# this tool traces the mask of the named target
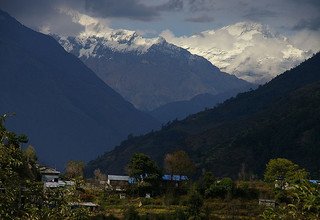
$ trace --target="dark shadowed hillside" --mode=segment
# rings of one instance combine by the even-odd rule
[[[149,116],[137,110],[117,93],[109,87],[78,59],[74,56],[68,53],[51,37],[36,32],[22,25],[3,11],[0,12],[0,114],[7,112],[15,112],[16,116],[7,121],[8,126],[16,131],[25,133],[29,136],[30,142],[37,150],[40,160],[47,163],[61,167],[69,159],[86,160],[93,157],[117,144],[131,133],[138,134],[148,131],[158,126],[157,122]]]
[[[320,153],[320,99],[320,54],[318,54],[293,69],[282,74],[263,86],[253,91],[240,94],[235,98],[230,99],[215,108],[192,115],[181,121],[176,121],[166,126],[160,132],[153,132],[146,135],[126,140],[114,150],[103,155],[88,164],[88,173],[97,167],[108,173],[123,173],[125,164],[134,152],[144,152],[160,163],[162,162],[165,154],[177,149],[183,149],[189,152],[198,167],[213,171],[215,175],[236,177],[243,163],[248,173],[261,175],[265,164],[270,158],[279,157],[286,157],[309,169],[313,175],[317,175],[320,167],[318,160]]]

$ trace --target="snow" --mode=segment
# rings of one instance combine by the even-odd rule
[[[258,23],[250,22],[241,22],[215,30],[209,30],[190,36],[175,37],[173,34],[167,31],[161,35],[169,42],[188,50],[190,52],[206,58],[214,65],[218,67],[223,71],[233,74],[242,79],[255,83],[263,83],[268,81],[277,75],[293,67],[308,57],[311,54],[299,48],[290,43],[286,37],[274,32],[267,26]]]
[[[96,53],[100,47],[123,53],[132,52],[139,54],[146,53],[152,45],[158,44],[160,45],[164,42],[168,42],[176,45],[164,44],[163,50],[169,54],[179,53],[179,47],[183,48],[196,55],[202,56],[208,60],[223,71],[227,72],[247,81],[255,83],[263,83],[268,81],[279,74],[293,67],[311,55],[310,51],[303,50],[296,46],[285,37],[273,31],[267,26],[258,23],[250,22],[241,22],[215,30],[209,30],[190,36],[175,37],[170,31],[164,31],[159,37],[151,38],[147,38],[143,37],[134,31],[121,29],[116,30],[108,29],[98,33],[87,31],[82,33],[75,38],[77,44],[80,45],[79,53],[79,57],[87,57],[104,56]],[[62,46],[69,52],[75,49],[74,42],[70,42],[70,39],[61,37],[59,41]],[[87,23],[94,22],[85,20]]]

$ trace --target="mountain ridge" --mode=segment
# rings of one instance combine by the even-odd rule
[[[275,32],[266,25],[252,22],[240,22],[215,30],[207,30],[191,36],[176,37],[170,32],[163,32],[162,35],[167,41],[186,49],[190,52],[204,57],[223,71],[236,75],[237,77],[256,84],[263,84],[288,69],[294,67],[304,60],[312,55],[311,51],[304,51],[296,46],[286,37]]]
[[[126,101],[116,92],[109,87],[78,59],[73,55],[68,53],[51,37],[34,31],[22,25],[8,14],[0,10],[0,72],[1,76],[0,87],[1,94],[0,101],[0,113],[15,112],[16,116],[7,122],[8,126],[15,131],[28,134],[30,140],[30,144],[34,145],[41,160],[51,165],[55,164],[62,168],[67,160],[73,159],[82,160],[87,160],[101,152],[114,146],[131,133],[139,134],[158,127],[158,122],[150,116],[135,109],[132,104]]]
[[[244,91],[250,88],[250,84],[226,73],[222,72],[216,67],[202,57],[191,54],[186,50],[168,43],[163,39],[155,39],[153,43],[143,50],[139,50],[136,46],[128,45],[126,41],[122,43],[110,41],[108,37],[100,37],[90,36],[85,38],[75,37],[61,38],[54,36],[66,50],[78,57],[102,79],[105,83],[109,85],[129,101],[135,105],[139,110],[149,111],[167,103],[191,99],[197,95],[208,93],[215,95],[226,92],[230,90],[236,90]],[[140,39],[141,37],[133,34],[136,38]],[[116,44],[118,49],[113,49]]]
[[[320,53],[314,56],[293,69],[285,72],[264,85],[253,91],[242,93],[228,100],[216,107],[190,116],[181,121],[175,121],[166,125],[159,131],[149,133],[143,136],[128,139],[111,151],[88,163],[86,172],[90,174],[94,169],[98,168],[107,173],[123,173],[125,165],[133,153],[138,152],[145,153],[161,164],[166,154],[179,149],[186,150],[197,165],[199,170],[203,169],[213,171],[216,176],[230,176],[235,178],[244,163],[248,173],[262,175],[266,163],[269,159],[277,157],[286,157],[304,166],[316,177],[318,168],[314,161],[319,157],[320,140],[316,135],[320,130],[319,124],[320,88]],[[300,152],[295,155],[295,151]],[[295,94],[303,94],[298,96]]]

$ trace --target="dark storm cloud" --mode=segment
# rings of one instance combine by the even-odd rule
[[[155,7],[154,9],[158,11],[181,11],[183,9],[184,5],[184,4],[183,0],[169,0],[168,2],[161,4]]]
[[[73,20],[71,15],[65,12],[71,10],[97,18],[104,18],[109,20],[113,24],[117,23],[118,27],[122,22],[125,27],[127,23],[132,24],[134,28],[141,29],[145,28],[147,22],[151,25],[155,24],[158,31],[168,28],[168,22],[175,24],[173,26],[180,30],[187,30],[189,25],[196,25],[196,23],[204,23],[208,28],[212,28],[211,23],[214,19],[215,24],[226,25],[236,22],[247,20],[255,21],[265,23],[285,29],[292,29],[297,30],[304,29],[319,30],[319,23],[320,0],[244,0],[235,1],[217,0],[0,0],[0,7],[15,17],[24,24],[35,29],[38,28],[49,27],[50,30],[59,34],[72,35],[83,31],[84,27]],[[64,13],[58,10],[64,8]]]
[[[201,16],[190,17],[185,19],[186,21],[191,22],[195,22],[202,23],[211,22],[215,20],[214,17],[207,15],[199,15]]]
[[[137,0],[85,0],[85,9],[91,16],[107,18],[109,17],[128,18],[139,20],[153,20],[154,18],[159,16],[159,12],[154,9],[156,8],[147,6],[141,3]]]
[[[163,3],[156,5],[151,6],[144,3],[142,1],[136,0],[86,0],[85,3],[85,12],[90,14],[92,16],[106,18],[110,17],[117,18],[128,18],[136,20],[146,21],[153,20],[160,17],[161,12],[168,11],[181,11],[184,5],[182,0],[169,0]]]
[[[209,0],[188,0],[188,7],[191,12],[207,11],[211,11],[215,9],[216,9],[216,5],[215,1]]]
[[[250,20],[259,21],[263,20],[264,18],[273,17],[277,17],[277,13],[274,11],[272,11],[267,9],[255,7],[247,10],[248,11],[244,13],[243,17]]]
[[[75,33],[78,33],[84,30],[84,27],[81,25],[73,22],[71,17],[63,13],[59,12],[58,8],[62,7],[68,3],[68,5],[76,7],[80,6],[80,4],[75,4],[75,1],[49,0],[50,1],[38,0],[19,1],[17,0],[0,0],[0,8],[8,12],[24,24],[36,30],[39,30],[43,28],[49,28],[51,33],[58,33],[66,35],[71,35]],[[55,23],[57,25],[51,25]]]

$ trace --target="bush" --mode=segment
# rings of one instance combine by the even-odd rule
[[[192,187],[189,192],[188,195],[188,202],[187,209],[189,216],[189,217],[197,219],[200,215],[201,217],[201,209],[203,205],[203,199],[201,195],[195,188],[196,187]]]
[[[247,183],[241,183],[235,188],[234,188],[233,192],[233,196],[238,198],[253,199],[257,199],[259,196],[259,191],[258,189],[249,187],[249,184]]]
[[[129,206],[128,208],[124,210],[124,219],[127,220],[138,220],[140,219],[138,211],[132,206]]]
[[[208,197],[215,197],[226,198],[227,196],[232,194],[234,188],[234,184],[232,180],[229,178],[224,178],[220,180],[211,185],[210,188],[205,191],[205,195]]]

